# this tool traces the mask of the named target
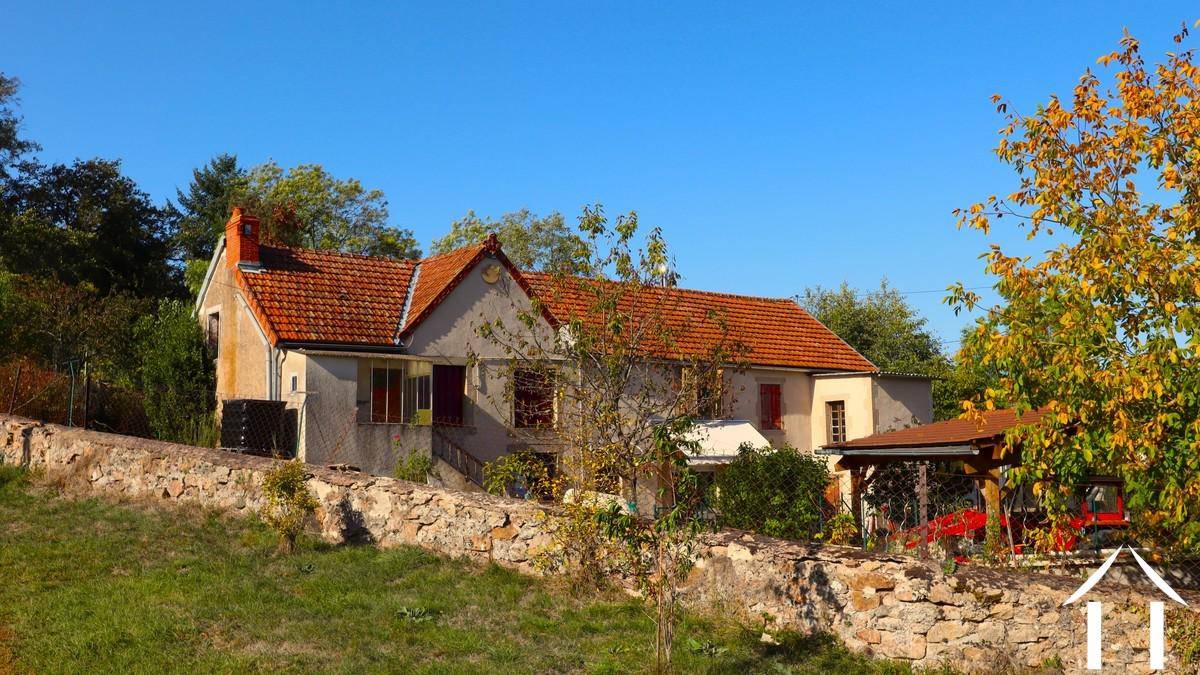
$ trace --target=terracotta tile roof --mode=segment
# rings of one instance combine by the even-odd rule
[[[430,257],[420,261],[418,281],[411,298],[404,331],[410,330],[423,320],[457,284],[473,265],[476,259],[482,255],[486,249],[485,243],[458,249],[445,254]]]
[[[876,367],[790,299],[772,299],[675,288],[646,288],[647,296],[629,300],[628,314],[655,308],[664,316],[664,325],[673,332],[677,349],[682,357],[702,357],[724,336],[738,343],[746,350],[742,358],[755,365],[858,371],[877,371]],[[537,273],[525,273],[524,278],[552,316],[565,323],[575,319],[587,319],[588,310],[596,301],[596,293],[588,289],[587,282]],[[727,330],[722,331],[719,321],[724,321]]]
[[[932,446],[963,445],[973,442],[999,439],[1009,429],[1022,424],[1031,424],[1039,422],[1043,416],[1052,413],[1040,411],[1027,412],[1019,418],[1012,409],[985,412],[983,422],[971,419],[954,419],[881,433],[840,443],[823,446],[832,449],[871,449]]]
[[[398,327],[415,261],[311,250],[260,246],[262,272],[237,271],[237,280],[247,292],[247,298],[273,342],[308,342],[374,345],[391,345]]]
[[[543,301],[548,319],[565,322],[585,313],[591,302],[582,279],[576,285],[541,273],[523,273],[512,267],[494,239],[484,243],[417,261],[265,246],[261,247],[262,272],[237,271],[236,277],[273,344],[298,342],[393,347],[399,333],[411,331],[447,296],[481,256],[490,251],[508,267],[520,285]],[[723,318],[728,327],[728,335],[746,348],[745,358],[754,365],[874,372],[877,368],[790,300],[762,298],[671,288],[652,288],[647,306],[658,308],[676,335],[675,347],[688,356],[699,356],[722,335],[714,315]],[[401,331],[400,323],[407,300],[408,311]],[[409,295],[409,285],[415,277],[417,283]]]

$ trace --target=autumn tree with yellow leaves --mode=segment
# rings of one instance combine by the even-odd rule
[[[1117,50],[1100,57],[1097,71],[1086,70],[1069,98],[1052,97],[1029,115],[1012,112],[999,96],[993,98],[1005,120],[996,154],[1017,173],[1018,188],[1006,198],[990,197],[956,213],[960,226],[987,232],[1002,227],[1024,227],[1029,239],[1048,243],[1048,251],[1037,257],[1012,255],[995,243],[982,257],[1001,301],[984,308],[979,296],[956,284],[947,301],[957,309],[983,309],[959,356],[999,372],[999,381],[976,400],[964,402],[965,413],[1009,406],[1025,412],[1043,408],[1051,414],[1023,416],[1025,424],[1009,433],[1024,453],[1014,477],[1030,485],[1050,510],[1064,513],[1068,496],[1089,475],[1122,477],[1136,534],[1144,541],[1192,553],[1200,549],[1200,313],[1200,72],[1191,49],[1167,53],[1162,63],[1147,65],[1137,40],[1126,33]],[[1185,26],[1174,40],[1183,49],[1189,37]]]

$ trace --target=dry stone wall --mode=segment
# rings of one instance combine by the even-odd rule
[[[965,671],[986,672],[1059,663],[1069,672],[1083,670],[1085,625],[1083,606],[1060,607],[1078,582],[1066,578],[964,567],[952,574],[910,558],[870,554],[851,548],[808,545],[725,531],[705,536],[699,561],[686,586],[691,603],[790,630],[832,632],[857,651],[933,666],[945,662]],[[383,546],[416,545],[439,553],[488,560],[532,574],[537,553],[551,546],[555,511],[527,502],[427,486],[363,474],[312,467],[309,485],[321,504],[317,515],[322,537],[332,542],[363,541]],[[260,482],[275,460],[51,425],[0,415],[0,463],[24,465],[98,493],[196,503],[243,513],[256,513],[263,505]],[[1147,602],[1158,597],[1133,587],[1100,584],[1091,597],[1104,601],[1105,667],[1113,672],[1148,672]],[[1168,654],[1168,668],[1176,665],[1173,654]]]

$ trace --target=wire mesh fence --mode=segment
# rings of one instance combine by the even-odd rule
[[[953,565],[987,563],[1025,570],[1077,575],[1093,568],[1123,544],[1139,549],[1177,589],[1200,589],[1200,553],[1162,547],[1137,535],[1137,513],[1127,508],[1120,481],[1099,479],[1078,487],[1067,516],[1051,520],[1028,490],[1011,483],[1003,469],[994,476],[972,472],[960,462],[898,461],[869,467],[858,480],[829,470],[825,459],[788,448],[748,450],[729,462],[693,466],[703,493],[702,516],[715,526],[733,528],[784,539],[851,545],[874,551],[918,557]],[[52,423],[272,457],[295,458],[302,447],[307,461],[392,475],[406,456],[422,453],[464,473],[466,482],[483,485],[484,465],[459,468],[446,448],[457,448],[433,429],[411,425],[373,425],[356,408],[343,419],[308,416],[305,398],[289,401],[226,400],[218,408],[212,388],[145,390],[102,381],[82,361],[43,366],[24,359],[0,363],[0,411]]]
[[[52,364],[39,363],[28,359],[14,359],[0,364],[0,412],[56,424],[140,437],[171,441],[207,447],[217,446],[217,422],[213,413],[215,397],[211,388],[203,386],[146,388],[107,381],[91,372],[86,361],[74,361]]]
[[[1051,518],[1028,490],[1008,480],[1007,470],[978,474],[960,462],[893,462],[870,467],[855,481],[845,473],[832,473],[825,480],[813,460],[793,451],[767,450],[743,456],[705,475],[707,517],[717,525],[803,542],[824,542],[856,546],[876,552],[917,557],[952,567],[967,564],[1002,566],[1023,571],[1076,575],[1092,571],[1120,546],[1133,546],[1178,589],[1200,589],[1200,557],[1193,552],[1164,548],[1138,534],[1136,513],[1127,509],[1120,481],[1100,478],[1078,487],[1067,514]],[[1140,574],[1124,560],[1111,569],[1131,582],[1140,582]]]

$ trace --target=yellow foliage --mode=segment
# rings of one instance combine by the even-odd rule
[[[1005,199],[989,199],[955,211],[958,226],[988,232],[995,226],[1011,224],[1048,243],[1043,257],[1009,256],[1002,245],[992,244],[983,256],[986,272],[994,276],[1000,301],[989,308],[959,292],[946,299],[958,309],[983,309],[977,325],[963,345],[960,357],[996,370],[998,383],[977,400],[964,403],[964,415],[1011,406],[1027,411],[1052,404],[1053,416],[1026,424],[1012,436],[1023,445],[1023,476],[1048,506],[1063,509],[1073,484],[1098,473],[1121,477],[1145,527],[1161,541],[1200,551],[1200,491],[1191,477],[1200,476],[1200,325],[1200,110],[1200,73],[1191,50],[1167,53],[1160,64],[1146,65],[1137,40],[1126,34],[1117,49],[1098,57],[1099,71],[1085,70],[1068,98],[1051,97],[1030,115],[1010,110],[998,95],[992,99],[1005,121],[995,153],[1015,170],[1019,186]],[[1185,27],[1174,39],[1179,44],[1189,38]]]

